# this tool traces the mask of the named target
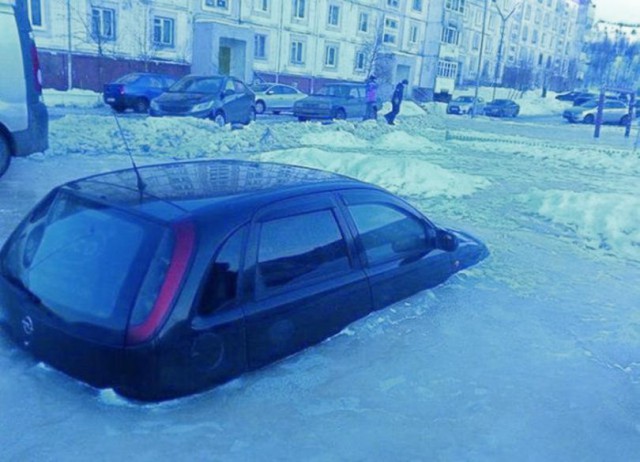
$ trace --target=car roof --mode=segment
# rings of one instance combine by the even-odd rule
[[[142,182],[139,186],[136,170],[132,168],[90,176],[67,183],[59,187],[72,191],[76,194],[101,203],[164,221],[177,221],[191,214],[205,214],[213,208],[233,207],[233,212],[242,215],[250,215],[259,208],[275,201],[307,194],[351,187],[379,188],[339,174],[292,165],[231,160],[207,160],[201,161],[175,162],[141,167],[137,169]]]

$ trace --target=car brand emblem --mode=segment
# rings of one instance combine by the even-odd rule
[[[33,322],[29,315],[27,316],[22,319],[21,325],[22,324],[23,331],[24,331],[26,335],[32,335],[34,331],[34,327]]]

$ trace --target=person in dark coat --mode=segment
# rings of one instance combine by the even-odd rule
[[[367,79],[365,93],[366,91],[366,108],[365,115],[363,120],[373,119],[377,119],[377,88],[376,77],[372,75]]]
[[[404,95],[404,89],[407,84],[408,86],[408,81],[405,79],[396,85],[391,101],[392,105],[392,109],[389,113],[385,114],[385,118],[390,125],[395,125],[395,119],[398,114],[400,110]]]

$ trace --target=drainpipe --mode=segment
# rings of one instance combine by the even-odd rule
[[[485,34],[486,30],[486,21],[487,17],[489,0],[485,0],[483,18],[479,55],[475,88],[474,96],[473,109],[471,115],[472,118],[475,117],[478,95],[479,91],[483,54]]]

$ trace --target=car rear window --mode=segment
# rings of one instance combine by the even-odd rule
[[[115,83],[124,84],[130,84],[135,82],[142,76],[139,74],[128,74],[126,75],[121,77],[116,80]]]
[[[168,233],[164,227],[108,207],[85,200],[62,190],[32,213],[13,236],[7,247],[2,272],[40,300],[42,305],[71,326],[76,325],[91,326],[97,329],[91,334],[94,339],[116,341],[123,340],[132,307],[145,274],[154,269],[154,262],[158,259],[157,248],[168,254],[167,246],[158,246],[159,240]]]

